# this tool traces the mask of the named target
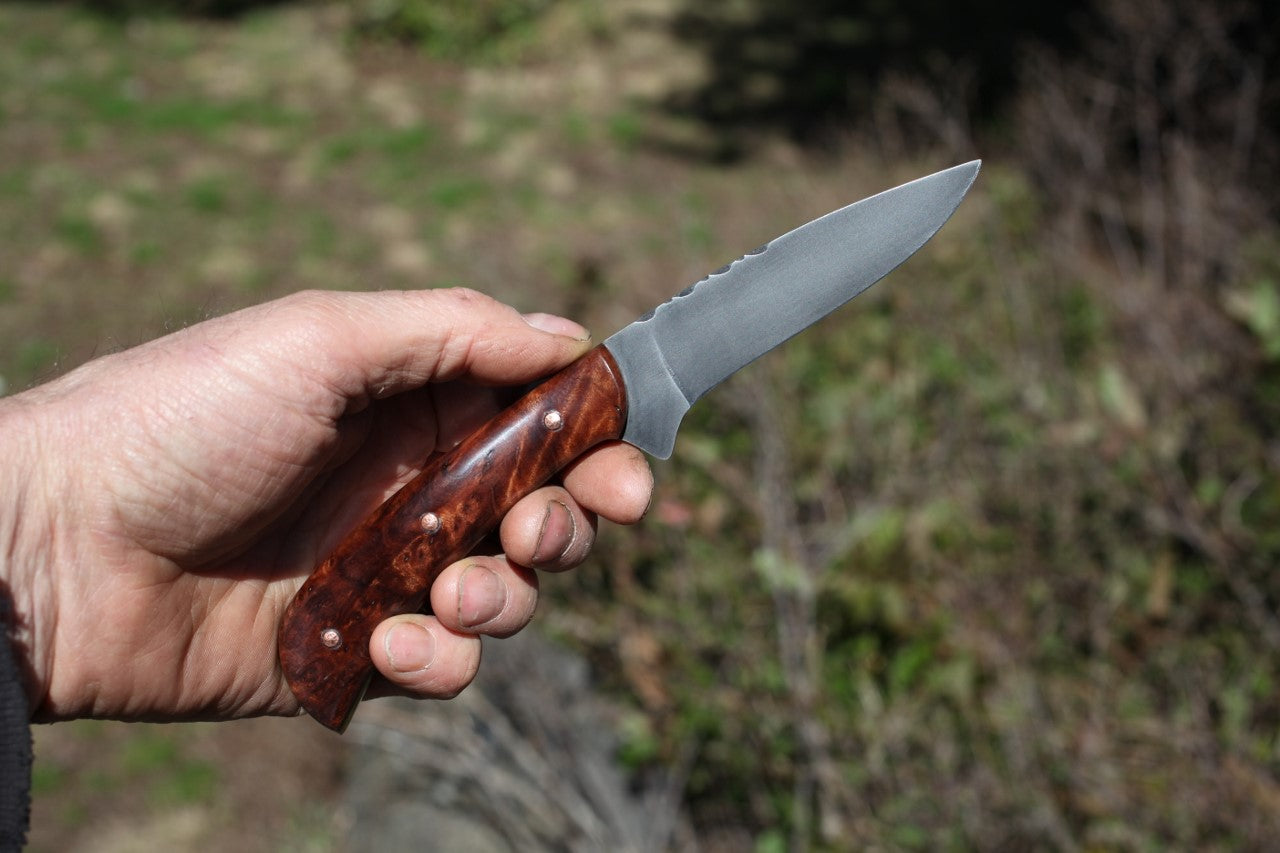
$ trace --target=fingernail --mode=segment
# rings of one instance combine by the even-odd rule
[[[558,559],[566,553],[576,538],[576,524],[573,514],[564,502],[553,500],[548,503],[532,558],[533,565],[542,565]]]
[[[458,616],[459,624],[464,627],[475,627],[490,622],[503,612],[507,603],[507,588],[496,574],[483,566],[473,564],[465,569],[458,583]]]
[[[587,341],[591,339],[591,334],[586,328],[575,322],[566,318],[546,313],[531,313],[522,316],[530,326],[542,331],[571,338],[578,341]]]
[[[384,637],[384,648],[392,668],[398,672],[407,673],[417,672],[426,669],[433,663],[436,651],[436,641],[432,632],[417,624],[407,622],[394,625]]]

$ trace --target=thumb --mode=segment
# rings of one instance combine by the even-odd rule
[[[463,379],[483,384],[518,384],[546,376],[582,355],[591,346],[589,332],[569,319],[542,313],[522,315],[511,307],[474,290],[456,289],[366,293],[308,292],[287,297],[272,306],[260,306],[263,330],[271,330],[276,354],[313,375],[318,381],[351,399],[387,397],[435,381]]]
[[[530,313],[523,315],[524,321],[535,328],[544,332],[571,338],[576,341],[583,342],[590,341],[592,335],[584,327],[572,320],[556,315],[544,313]]]

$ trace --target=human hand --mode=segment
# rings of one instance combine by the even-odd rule
[[[584,329],[559,317],[520,314],[471,290],[370,294],[304,293],[222,317],[127,351],[96,360],[48,384],[0,402],[0,570],[16,611],[35,719],[101,716],[135,719],[223,718],[299,712],[276,661],[276,632],[280,615],[308,573],[358,521],[419,471],[431,452],[448,449],[499,409],[499,386],[531,382],[569,363],[590,347]],[[528,623],[537,600],[536,568],[556,571],[580,564],[593,544],[596,513],[621,524],[639,520],[648,503],[653,481],[643,454],[627,445],[611,443],[584,456],[564,473],[563,486],[546,486],[517,503],[500,526],[502,556],[474,556],[445,569],[430,590],[433,616],[410,614],[389,618],[374,632],[369,649],[383,682],[371,691],[448,698],[470,683],[480,660],[480,634],[507,636]]]

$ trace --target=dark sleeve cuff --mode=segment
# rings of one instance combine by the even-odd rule
[[[13,622],[12,606],[6,593],[0,590],[0,851],[14,851],[24,847],[29,820],[31,776],[33,753],[28,704],[10,633]]]

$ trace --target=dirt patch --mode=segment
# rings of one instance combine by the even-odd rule
[[[349,744],[306,720],[264,718],[217,724],[164,725],[87,721],[38,727],[35,731],[37,762],[29,849],[36,851],[110,851],[193,849],[251,851],[331,848],[344,832],[344,813],[340,806],[342,770]]]

